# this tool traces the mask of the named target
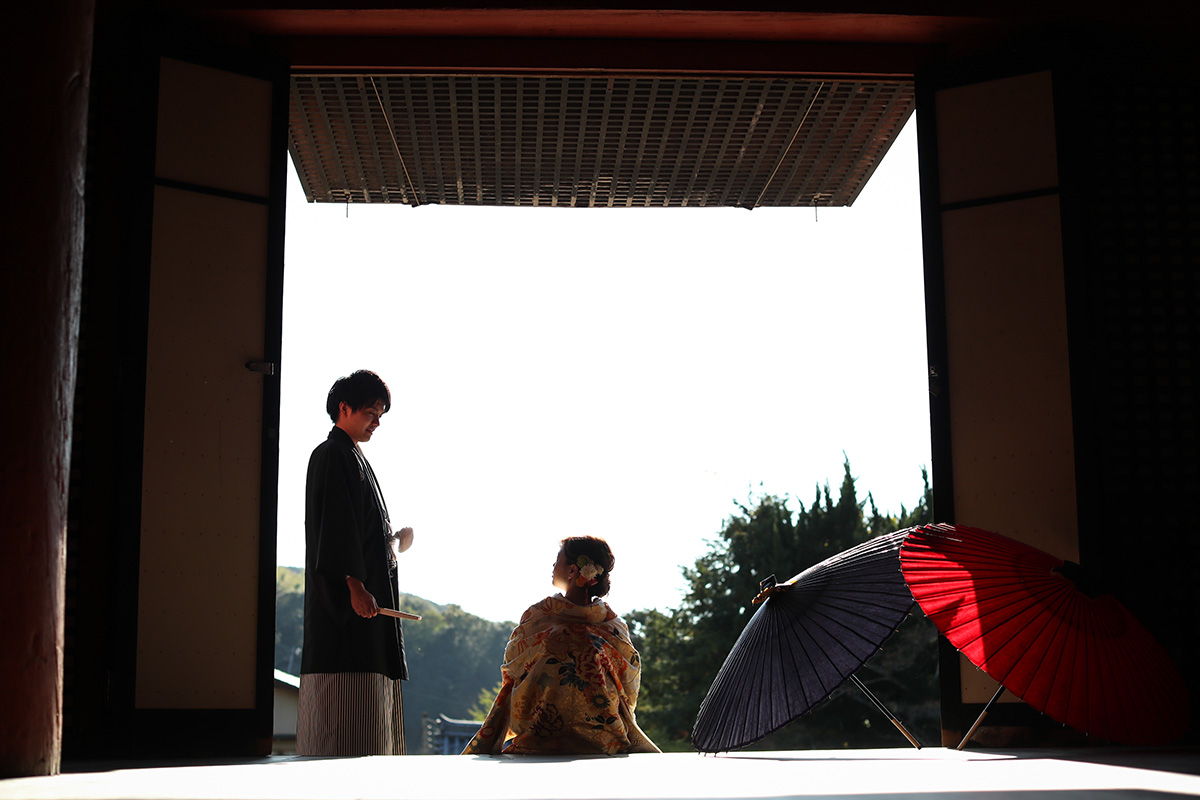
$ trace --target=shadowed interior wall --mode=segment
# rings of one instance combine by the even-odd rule
[[[1200,538],[1195,533],[1193,497],[1200,482],[1200,419],[1197,414],[1197,355],[1200,351],[1200,62],[1191,52],[1110,32],[1065,53],[1056,77],[1069,300],[1082,564],[1115,595],[1168,651],[1191,690],[1192,726],[1190,742],[1200,737],[1200,584],[1195,575],[1200,559]],[[1112,59],[1119,46],[1126,57]]]

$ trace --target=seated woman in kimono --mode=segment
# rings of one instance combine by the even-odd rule
[[[640,658],[632,644],[626,624],[601,598],[608,594],[614,558],[605,540],[595,537],[572,537],[562,540],[553,571],[553,585],[561,591],[526,609],[506,648],[502,673],[502,686],[479,732],[464,750],[465,754],[558,754],[660,752],[638,727],[634,713],[640,685]]]

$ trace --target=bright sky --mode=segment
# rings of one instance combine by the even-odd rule
[[[816,484],[840,485],[844,454],[848,456],[863,500],[869,490],[883,512],[911,506],[922,496],[921,469],[930,459],[915,119],[910,121],[851,209],[592,209],[308,204],[293,171],[288,188],[283,342],[278,564],[304,565],[304,485],[308,455],[332,427],[323,405],[332,381],[360,367],[377,371],[392,389],[394,406],[364,450],[379,477],[395,527],[414,526],[415,545],[400,558],[400,589],[493,620],[515,620],[529,604],[552,592],[550,576],[559,538],[587,533],[607,538],[617,558],[609,601],[617,611],[678,605],[683,587],[679,566],[693,563],[735,510],[734,503],[766,491],[812,503]],[[766,565],[788,577],[804,565]]]

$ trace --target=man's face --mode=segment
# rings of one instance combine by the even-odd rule
[[[380,400],[372,405],[366,406],[356,411],[351,410],[348,404],[344,402],[339,405],[339,420],[338,425],[355,443],[361,443],[369,441],[376,428],[379,426],[381,417],[385,412],[385,403]]]

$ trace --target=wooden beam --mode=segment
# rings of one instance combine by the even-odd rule
[[[990,16],[966,13],[913,13],[905,9],[854,11],[843,8],[839,12],[766,9],[628,8],[533,7],[515,8],[440,5],[436,8],[271,7],[268,3],[256,3],[254,8],[237,8],[238,3],[199,3],[187,4],[193,12],[232,23],[245,30],[271,36],[352,36],[582,38],[627,38],[835,42],[855,42],[885,44],[943,44],[996,23]]]
[[[589,72],[611,74],[685,74],[767,76],[847,76],[905,80],[941,55],[941,48],[932,46],[864,45],[817,43],[673,41],[631,39],[441,38],[406,37],[292,37],[279,42],[294,72],[448,73],[461,72],[515,73]]]

